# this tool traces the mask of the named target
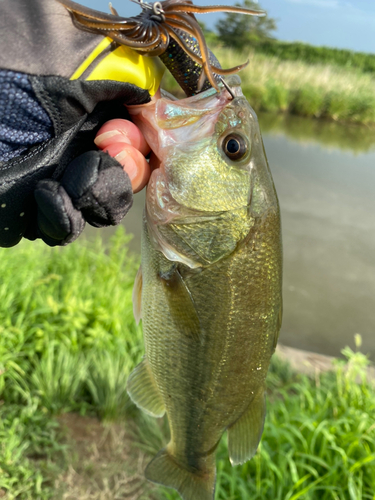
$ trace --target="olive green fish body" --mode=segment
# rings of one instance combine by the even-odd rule
[[[128,391],[137,405],[156,416],[167,414],[171,432],[171,441],[146,468],[146,478],[176,488],[185,500],[207,500],[213,498],[215,475],[215,450],[224,431],[228,429],[230,458],[233,464],[241,463],[251,458],[256,450],[262,433],[265,413],[264,383],[271,356],[275,349],[281,318],[281,245],[278,201],[264,152],[256,117],[247,102],[240,94],[231,102],[224,91],[216,96],[208,91],[194,100],[191,112],[201,111],[199,118],[188,115],[185,102],[158,104],[154,117],[159,128],[158,139],[154,146],[162,161],[162,167],[153,173],[148,189],[143,231],[142,254],[142,287],[140,303],[143,325],[146,355],[142,364],[129,378]],[[238,158],[232,156],[229,161],[223,151],[229,149],[228,138],[244,141],[246,151]],[[142,128],[142,120],[139,116],[138,123]],[[147,137],[148,127],[143,127]]]

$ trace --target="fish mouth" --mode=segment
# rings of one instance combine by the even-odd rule
[[[164,137],[168,135],[173,135],[176,130],[191,124],[200,119],[202,115],[212,116],[218,113],[233,100],[233,95],[243,96],[240,87],[241,79],[236,75],[232,75],[225,79],[231,91],[230,93],[223,84],[220,84],[220,93],[213,88],[208,89],[195,95],[181,99],[162,89],[158,90],[148,103],[140,105],[126,105],[131,119],[141,130],[152,151],[149,161],[151,171],[160,168],[160,162],[156,158],[160,159],[160,139],[159,134],[161,129],[163,129]],[[211,132],[212,124],[205,129],[205,133]]]

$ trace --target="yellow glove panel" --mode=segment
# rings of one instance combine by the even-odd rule
[[[159,59],[155,57],[142,56],[128,47],[115,45],[112,39],[106,37],[101,42],[72,75],[71,80],[82,78],[86,80],[111,80],[125,82],[133,84],[143,89],[147,89],[151,96],[155,94],[160,85],[161,80],[165,69]],[[114,46],[114,50],[110,49]]]

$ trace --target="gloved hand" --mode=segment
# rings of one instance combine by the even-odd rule
[[[132,190],[131,181],[118,160],[126,164],[126,158],[113,158],[105,152],[95,150],[94,139],[103,123],[112,118],[129,118],[123,104],[140,104],[148,102],[158,87],[162,75],[151,58],[144,58],[100,36],[81,31],[74,27],[66,10],[58,3],[51,0],[3,0],[0,5],[0,36],[2,43],[0,60],[0,246],[14,246],[23,236],[30,239],[41,238],[49,245],[64,245],[74,240],[82,231],[86,221],[97,227],[117,224],[132,205]],[[103,150],[103,138],[98,137],[98,144]]]

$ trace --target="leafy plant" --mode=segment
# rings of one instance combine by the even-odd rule
[[[127,379],[135,364],[129,353],[123,352],[104,351],[102,352],[94,351],[90,355],[88,374],[86,382],[88,393],[98,415],[104,420],[114,421],[125,417],[131,405],[126,390]]]
[[[37,359],[31,374],[30,383],[27,389],[39,397],[42,405],[51,413],[54,414],[75,410],[78,399],[82,397],[83,384],[87,377],[87,362],[84,356],[80,353],[73,353],[64,346],[51,345],[42,356],[41,359]]]

